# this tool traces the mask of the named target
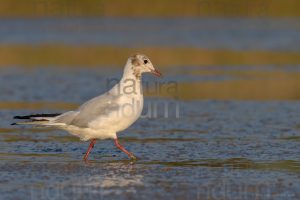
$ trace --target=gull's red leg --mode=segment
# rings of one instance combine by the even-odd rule
[[[94,140],[91,140],[89,147],[83,159],[86,163],[87,160],[91,150],[94,146],[96,142],[96,139],[92,139]]]
[[[136,158],[133,154],[128,151],[118,142],[118,138],[115,138],[114,140],[115,144],[119,149],[125,153],[132,159],[136,159]]]

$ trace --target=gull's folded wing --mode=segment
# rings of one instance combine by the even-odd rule
[[[94,98],[85,103],[82,106],[81,105],[77,111],[71,111],[66,113],[62,115],[57,118],[56,122],[62,122],[68,125],[72,125],[83,128],[89,127],[89,123],[101,117],[105,118],[107,115],[108,117],[111,112],[118,110],[120,106],[119,107],[118,101],[120,97],[120,96],[109,94],[111,93],[106,93],[102,95]]]

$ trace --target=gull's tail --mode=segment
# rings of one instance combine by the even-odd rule
[[[22,116],[14,116],[14,119],[18,119],[27,120],[29,121],[25,121],[13,123],[11,125],[29,124],[36,125],[47,125],[50,121],[51,120],[60,115],[62,115],[58,113],[54,113],[56,114],[38,114]]]

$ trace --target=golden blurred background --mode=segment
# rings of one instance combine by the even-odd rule
[[[83,17],[102,17],[106,16],[111,17],[183,17],[191,16],[202,17],[255,17],[259,16],[270,17],[299,17],[300,15],[299,10],[300,2],[296,0],[253,0],[249,1],[245,0],[169,0],[87,0],[83,1],[79,0],[29,0],[25,1],[17,0],[1,0],[0,15],[2,17],[68,17],[72,16]]]
[[[300,62],[300,53],[296,47],[289,49],[282,43],[285,48],[260,48],[258,43],[258,48],[233,48],[224,46],[212,48],[204,45],[159,45],[150,43],[139,45],[123,45],[92,42],[86,43],[68,43],[53,41],[26,42],[26,34],[21,42],[16,41],[8,42],[2,38],[0,45],[0,68],[6,68],[16,66],[27,69],[31,68],[54,67],[81,68],[113,66],[122,68],[125,59],[130,55],[136,52],[141,52],[149,56],[158,68],[167,73],[175,66],[183,68],[182,73],[202,76],[227,75],[238,78],[220,81],[197,81],[191,82],[187,81],[179,82],[179,97],[184,100],[207,99],[272,100],[296,100],[300,98],[300,71],[296,70],[292,72],[285,70],[286,66],[298,69]],[[5,26],[12,20],[21,20],[27,30],[26,22],[39,19],[46,20],[84,19],[88,20],[124,18],[128,20],[146,19],[145,23],[150,19],[159,22],[160,19],[191,19],[195,20],[189,26],[199,19],[203,21],[211,19],[216,20],[232,20],[233,31],[225,34],[234,38],[234,30],[238,29],[239,24],[235,25],[235,19],[250,20],[248,32],[242,34],[249,34],[258,27],[260,31],[264,29],[264,25],[259,22],[266,20],[265,25],[272,31],[281,30],[284,35],[286,20],[294,21],[288,28],[292,27],[291,34],[296,38],[300,30],[300,23],[294,23],[299,20],[300,12],[300,1],[294,0],[254,0],[250,1],[242,0],[192,0],[188,1],[178,0],[88,0],[84,1],[74,0],[30,0],[24,1],[0,0],[0,15],[3,32],[8,31]],[[255,70],[239,70],[239,66],[256,66]],[[185,66],[199,66],[196,70],[184,70]],[[266,66],[273,66],[273,70],[261,70]],[[82,27],[75,27],[74,32],[80,33]],[[253,42],[259,42],[259,34]],[[123,35],[122,40],[127,40],[127,35]],[[229,28],[221,22],[224,29]],[[161,27],[169,28],[167,23]],[[275,23],[275,28],[268,23]],[[99,29],[99,39],[101,34],[102,29]],[[217,69],[208,67],[221,66]],[[183,29],[179,25],[178,30]],[[299,42],[295,40],[295,46]],[[235,66],[234,70],[229,68]],[[216,30],[221,31],[222,27]],[[155,40],[155,34],[152,39]]]

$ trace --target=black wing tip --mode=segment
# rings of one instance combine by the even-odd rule
[[[16,125],[18,124],[16,123],[12,123],[11,126]]]
[[[29,117],[25,116],[14,116],[13,119],[29,119]]]
[[[58,113],[55,113],[53,114],[35,114],[31,115],[19,116],[15,116],[12,118],[17,119],[29,119],[33,117],[55,117],[62,114]]]

